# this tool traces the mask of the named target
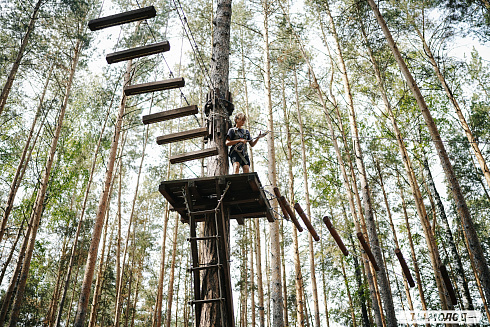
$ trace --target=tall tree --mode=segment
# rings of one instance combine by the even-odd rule
[[[437,152],[453,197],[456,204],[456,207],[464,228],[466,237],[465,237],[468,248],[473,254],[475,262],[475,266],[481,278],[482,285],[484,289],[487,299],[490,299],[490,271],[479,239],[463,193],[455,174],[437,127],[425,100],[417,83],[414,79],[403,58],[393,38],[389,29],[374,0],[367,0],[372,9],[377,20],[384,34],[388,44],[403,75],[418,105],[428,129]]]

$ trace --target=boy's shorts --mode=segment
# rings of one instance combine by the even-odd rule
[[[239,162],[242,167],[245,165],[249,165],[250,167],[250,160],[248,154],[244,155],[241,155],[234,151],[229,155],[230,157],[230,158],[232,165],[236,162]]]

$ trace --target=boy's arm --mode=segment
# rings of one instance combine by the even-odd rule
[[[250,141],[251,148],[252,147],[254,147],[256,143],[257,143],[259,139],[267,135],[267,133],[264,133],[264,135],[261,131],[259,135],[259,136],[253,140]]]

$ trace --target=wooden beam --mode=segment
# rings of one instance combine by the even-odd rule
[[[95,19],[89,21],[88,26],[92,32],[94,31],[113,26],[115,26],[131,22],[152,18],[156,16],[156,11],[153,5],[148,7],[146,7],[113,15]]]
[[[198,109],[197,105],[193,105],[189,106],[165,111],[157,113],[146,115],[142,117],[143,124],[150,124],[154,123],[173,119],[191,115],[198,113]]]
[[[111,64],[141,57],[155,54],[165,52],[170,50],[170,46],[168,41],[165,41],[157,43],[140,47],[136,47],[134,48],[112,53],[106,55],[106,60],[108,64]]]
[[[344,256],[348,256],[349,253],[342,240],[335,229],[328,216],[324,216],[323,220],[329,231],[332,236],[336,242],[338,246],[344,255]]]
[[[203,128],[199,128],[181,132],[169,134],[167,135],[157,137],[157,144],[161,145],[179,141],[195,138],[205,136],[209,133],[206,127],[201,127]]]
[[[398,259],[401,266],[406,279],[411,288],[415,287],[415,285],[414,281],[407,264],[399,248],[395,248],[395,253]]]
[[[285,219],[289,221],[290,220],[289,215],[286,210],[285,205],[283,201],[281,201],[281,194],[278,188],[277,187],[273,187],[275,188],[273,189],[279,204],[283,213]]]
[[[126,96],[136,95],[138,94],[147,93],[177,88],[185,86],[185,82],[184,78],[180,77],[181,78],[177,78],[160,81],[140,84],[135,85],[131,85],[124,87],[124,92]]]
[[[362,233],[358,231],[357,236],[361,244],[371,263],[376,271],[379,271],[380,269],[369,246],[366,241]]]
[[[315,241],[319,241],[320,239],[316,231],[312,225],[310,221],[304,212],[299,203],[295,203],[294,207],[297,212],[300,216],[307,227],[307,228],[312,236],[315,240]]]
[[[219,148],[215,147],[213,148],[209,148],[202,150],[195,151],[181,154],[172,156],[170,158],[170,163],[172,164],[184,162],[192,160],[199,159],[211,156],[214,156],[218,154],[218,149]]]
[[[289,204],[286,200],[284,196],[280,196],[280,201],[284,203],[284,206],[291,220],[296,227],[299,232],[302,232],[303,230],[302,226],[299,223],[294,212],[291,208]]]
[[[445,285],[450,297],[452,305],[457,305],[458,302],[456,297],[454,289],[451,282],[446,268],[445,265],[441,265],[439,268]]]

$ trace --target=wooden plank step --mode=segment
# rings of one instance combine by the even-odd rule
[[[179,132],[157,137],[157,144],[161,145],[179,141],[195,138],[205,136],[209,133],[206,127],[201,127],[203,128],[199,128],[186,131]]]
[[[193,304],[201,304],[215,302],[220,302],[226,300],[223,298],[218,298],[214,299],[210,299],[200,300],[188,301],[188,304],[192,305]]]
[[[214,156],[218,154],[218,149],[219,148],[215,147],[213,148],[209,148],[202,150],[195,151],[181,154],[172,156],[170,158],[170,163],[172,164],[184,162],[192,160],[199,159],[207,157]]]
[[[181,78],[177,78],[160,81],[140,84],[135,85],[131,85],[124,87],[124,92],[126,96],[152,92],[165,90],[177,88],[185,86],[185,82],[184,78],[180,77]]]
[[[88,26],[92,32],[94,31],[113,26],[115,26],[127,23],[141,20],[156,17],[156,11],[154,6],[146,7],[113,15],[95,19],[89,21]]]
[[[178,118],[191,115],[198,113],[198,109],[197,105],[188,106],[156,113],[143,116],[142,120],[145,125],[159,122]]]
[[[165,41],[157,43],[140,47],[137,47],[117,52],[111,53],[106,56],[106,60],[108,64],[110,64],[146,56],[168,51],[170,50],[170,46],[168,41]]]
[[[188,268],[188,272],[194,271],[207,270],[205,269],[221,268],[222,266],[222,264],[217,264],[213,265],[209,265],[197,267],[194,267]]]

